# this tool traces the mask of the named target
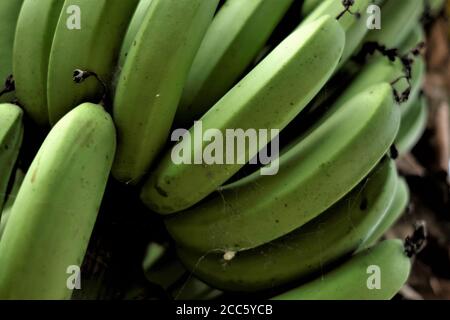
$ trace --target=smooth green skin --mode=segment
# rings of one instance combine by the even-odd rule
[[[49,127],[49,121],[47,105],[47,81],[49,57],[53,39],[54,32],[59,18],[64,0],[25,0],[22,7],[18,20],[13,52],[13,72],[16,85],[16,95],[29,117],[40,126],[45,127]]]
[[[358,250],[358,252],[366,249],[375,245],[384,234],[391,228],[404,212],[409,202],[409,190],[408,186],[406,182],[403,178],[399,178],[395,192],[393,200],[388,210],[369,237],[365,240]]]
[[[146,14],[152,1],[153,0],[140,0],[138,5],[130,22],[123,42],[119,57],[119,64],[118,62],[119,69],[123,68],[126,58],[133,42],[139,29],[142,24]]]
[[[188,128],[229,91],[251,64],[254,59],[262,49],[271,34],[292,4],[293,0],[254,0],[250,1],[234,0],[228,0],[216,15],[204,38],[191,68],[175,118],[175,125]]]
[[[407,38],[410,32],[419,22],[419,20],[424,10],[424,5],[423,0],[386,0],[381,9],[381,29],[369,30],[363,42],[375,41],[389,48],[396,48]]]
[[[316,274],[337,260],[351,254],[359,247],[374,228],[383,218],[392,201],[397,182],[397,174],[394,161],[385,158],[366,179],[335,205],[307,224],[287,235],[260,247],[239,253],[230,261],[225,261],[220,253],[212,253],[201,256],[179,249],[179,255],[184,264],[198,277],[214,287],[228,291],[255,291],[269,289]]]
[[[55,32],[50,54],[47,83],[47,100],[50,124],[55,125],[57,121],[72,109],[83,102],[89,101],[96,102],[101,98],[103,91],[101,84],[93,76],[80,84],[75,83],[72,78],[74,69],[94,71],[106,83],[110,83],[113,77],[122,42],[130,20],[139,0],[95,0],[65,0],[63,8]],[[81,13],[81,30],[72,30],[67,27],[67,20],[71,21],[72,12],[67,13],[67,9],[73,5],[79,6]]]
[[[424,132],[426,128],[428,114],[428,110],[425,98],[419,98],[412,104],[410,109],[406,113],[402,115],[401,126],[395,142],[397,148],[400,153],[404,154],[410,151],[417,143],[420,139]]]
[[[17,20],[23,0],[1,0],[0,3],[0,71],[0,92],[3,88],[6,78],[12,74],[13,47]],[[0,97],[0,103],[13,101],[14,93],[9,93]]]
[[[25,174],[21,169],[17,169],[15,173],[14,178],[13,186],[10,192],[7,196],[6,200],[4,204],[3,209],[0,216],[0,242],[5,228],[7,222],[9,218],[9,214],[10,212],[17,195],[21,185],[25,176]]]
[[[67,289],[66,282],[70,274],[65,273],[70,265],[81,266],[107,182],[113,159],[116,145],[114,125],[111,118],[100,105],[84,103],[69,113],[52,129],[38,152],[27,173],[12,208],[0,245],[0,299],[66,299],[71,297],[71,290]]]
[[[351,83],[337,99],[335,103],[337,105],[342,105],[367,88],[374,85],[384,82],[390,83],[400,77],[404,75],[403,72],[401,63],[397,60],[393,63],[386,58],[381,56],[377,56],[362,68],[361,70]],[[397,86],[400,91],[406,87],[406,83],[400,82],[401,86]]]
[[[400,120],[400,110],[394,105],[391,86],[385,83],[368,89],[344,105],[333,111],[332,116],[320,120],[314,129],[299,142],[280,156],[279,173],[273,176],[261,176],[258,171],[239,182],[223,187],[209,200],[191,209],[166,219],[166,227],[171,235],[179,245],[198,253],[237,251],[251,249],[283,236],[307,223],[334,204],[358,184],[376,165],[392,144],[397,133]],[[367,143],[376,139],[376,143]]]
[[[427,1],[430,7],[430,12],[432,16],[434,16],[438,14],[442,9],[444,6],[446,2],[446,0],[424,0]]]
[[[342,93],[338,96],[330,108],[331,110],[323,115],[322,121],[334,115],[333,110],[338,110],[343,105],[354,97],[372,86],[380,84],[384,82],[390,83],[396,79],[404,75],[401,63],[397,60],[393,63],[386,58],[378,55],[372,59],[360,70],[355,71],[351,68],[354,66],[350,63],[345,65],[346,70],[351,73],[354,73],[351,83],[343,89]],[[314,127],[302,135],[294,139],[295,140],[280,152],[283,153],[287,151],[305,138],[316,126]],[[395,86],[400,92],[408,87],[406,81],[401,81]],[[323,108],[328,107],[319,101],[314,106],[314,108]],[[333,92],[334,88],[327,88],[323,93],[326,97],[328,89]]]
[[[23,111],[18,106],[7,103],[1,103],[0,106],[0,218],[5,198],[9,181],[21,147],[23,136]]]
[[[404,76],[403,67],[398,59],[394,62],[389,61],[387,58],[381,56],[377,56],[368,62],[351,83],[339,97],[336,102],[337,105],[341,105],[350,99],[355,95],[361,92],[366,88],[382,82],[388,82],[390,83],[399,78]],[[425,63],[422,57],[417,57],[414,62],[412,68],[411,91],[408,101],[399,104],[403,114],[409,109],[411,104],[417,97],[421,88],[425,74]],[[400,80],[395,86],[398,92],[401,92],[407,88],[407,84],[405,80]]]
[[[346,33],[346,41],[344,50],[339,66],[340,67],[345,63],[359,46],[368,31],[366,23],[368,17],[367,12],[367,7],[373,3],[379,3],[379,0],[356,0],[354,5],[351,8],[352,12],[357,12],[361,13],[361,17],[359,19],[349,13],[344,14],[340,19],[339,22]],[[333,17],[336,17],[344,11],[344,7],[341,0],[326,0],[316,7],[305,19],[302,24],[315,20],[324,15],[329,15]]]
[[[154,0],[151,4],[135,40],[135,44],[130,50],[119,78],[114,101],[113,116],[118,129],[118,149],[113,169],[113,176],[119,181],[131,184],[137,184],[143,176],[147,174],[154,160],[166,143],[175,114],[189,70],[198,49],[216,10],[219,0],[204,1],[200,0]]]
[[[335,269],[304,285],[273,298],[273,300],[390,300],[397,294],[406,282],[409,276],[411,268],[411,262],[404,252],[404,247],[401,240],[387,240],[354,256],[349,260]],[[367,273],[368,268],[374,265],[380,267],[381,283],[381,289],[369,289],[367,285],[368,279],[374,273]]]
[[[227,129],[267,129],[275,129],[282,130],[312,99],[316,95],[333,73],[341,56],[345,41],[345,34],[337,21],[328,15],[297,29],[289,36],[200,119],[204,130],[213,129],[220,130],[224,137]],[[235,160],[236,164],[219,164],[205,165],[187,164],[175,165],[171,158],[170,149],[146,182],[141,193],[141,198],[148,207],[157,212],[167,214],[189,208],[216,190],[244,165]],[[178,143],[189,147],[192,155],[203,150],[210,142],[204,142],[190,146],[189,141],[185,139]],[[247,142],[244,152],[238,156],[247,161],[256,155],[255,150],[251,150]],[[196,140],[194,130],[192,127],[190,131],[192,143]]]
[[[307,17],[308,16],[320,5],[323,0],[304,0],[301,11],[303,17]]]
[[[404,54],[408,52],[412,49],[416,47],[419,43],[424,42],[426,41],[426,37],[425,32],[422,25],[417,25],[410,33],[408,36],[401,45],[400,47],[400,51],[403,55]]]

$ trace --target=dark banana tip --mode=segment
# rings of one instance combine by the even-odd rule
[[[11,92],[15,91],[15,83],[13,75],[9,75],[6,79],[4,84],[4,88],[0,91],[0,97],[5,94]]]
[[[404,242],[404,248],[406,255],[410,258],[418,254],[424,247],[427,236],[427,229],[425,221],[421,220],[422,221],[417,221],[414,225],[414,230],[411,236],[407,236]]]

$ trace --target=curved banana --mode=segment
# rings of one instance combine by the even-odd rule
[[[386,213],[367,239],[364,240],[363,244],[360,245],[358,252],[373,246],[395,223],[404,212],[409,202],[409,190],[408,186],[406,182],[403,178],[399,178],[394,196],[392,203]]]
[[[135,184],[147,173],[153,161],[166,143],[169,132],[188,72],[203,37],[212,19],[219,0],[153,0],[135,39],[135,44],[130,50],[119,78],[114,101],[113,116],[118,129],[118,149],[113,168],[113,176],[119,181]]]
[[[367,33],[368,29],[366,26],[366,22],[368,18],[367,10],[369,5],[373,4],[374,2],[378,3],[380,1],[368,0],[358,0],[352,5],[351,10],[354,14],[346,13],[340,17],[339,21],[346,34],[345,47],[339,65],[339,67],[345,64],[350,57],[359,46]],[[328,15],[336,17],[342,13],[345,8],[341,0],[326,0],[316,7],[305,19],[302,23],[307,23],[316,19],[324,15]],[[356,12],[361,15],[357,17]]]
[[[286,234],[300,227],[314,218],[339,200],[361,181],[376,165],[392,144],[397,133],[400,120],[400,109],[394,105],[391,85],[384,83],[368,89],[338,108],[332,110],[330,115],[323,118],[298,142],[281,155],[279,161],[279,173],[273,176],[262,176],[257,172],[239,181],[220,188],[216,194],[208,200],[191,209],[166,219],[166,227],[171,235],[179,245],[201,254],[213,251],[223,252],[248,250],[269,242]],[[366,143],[376,139],[377,143]]]
[[[148,10],[152,0],[140,0],[137,6],[133,16],[129,25],[123,41],[119,57],[119,64],[118,62],[119,69],[123,68],[126,58],[133,42],[143,21]]]
[[[13,72],[12,68],[13,54],[13,46],[17,21],[23,0],[2,0],[0,3],[0,71],[0,92],[3,88],[3,85],[7,77],[9,77]],[[0,97],[0,103],[12,101],[14,94],[8,93]]]
[[[418,99],[413,103],[408,111],[404,114],[402,116],[400,128],[395,142],[398,151],[402,154],[409,152],[416,144],[419,140],[423,134],[426,128],[428,114],[428,110],[426,102],[426,99],[423,97]]]
[[[55,28],[61,13],[61,10],[64,0],[25,0],[22,7],[18,20],[14,44],[13,57],[13,72],[16,85],[16,95],[29,117],[40,126],[45,127],[49,126],[49,122],[47,104],[47,79],[49,59]]]
[[[361,244],[383,218],[392,201],[397,182],[397,175],[394,161],[386,158],[359,185],[335,205],[307,224],[281,238],[259,247],[243,252],[238,252],[234,258],[227,262],[220,253],[212,252],[201,256],[184,250],[180,248],[178,252],[183,263],[199,278],[214,287],[229,291],[256,291],[274,288],[316,274],[343,257],[352,254]],[[258,228],[259,218],[255,223],[255,228]]]
[[[411,261],[404,252],[404,247],[402,241],[398,240],[386,240],[371,248],[357,254],[333,270],[308,283],[273,298],[273,300],[387,300],[393,298],[400,290],[408,279],[411,268]],[[379,277],[379,288],[373,286],[377,285],[376,277]]]
[[[55,30],[49,61],[47,84],[47,100],[50,124],[54,125],[63,116],[73,108],[84,101],[96,101],[100,99],[103,89],[97,80],[93,78],[87,80],[80,84],[73,82],[72,76],[75,69],[88,70],[94,72],[106,83],[110,83],[113,77],[121,44],[132,15],[138,3],[138,0],[98,0],[94,1],[88,0],[65,0],[60,17]]]
[[[386,0],[381,9],[381,28],[377,29],[369,30],[363,42],[376,42],[389,48],[395,48],[400,45],[419,22],[424,10],[424,4],[423,0]]]
[[[69,278],[72,274],[69,267],[81,265],[96,218],[112,164],[115,148],[115,129],[111,118],[100,105],[85,103],[74,109],[59,121],[49,134],[38,152],[27,173],[12,208],[0,245],[0,299],[65,299],[70,298],[72,290],[68,288]]]
[[[220,99],[230,89],[249,66],[267,41],[269,37],[294,0],[279,0],[275,1],[257,0],[250,1],[234,0],[228,0],[215,16],[196,55],[189,73],[175,118],[175,122],[177,126],[189,127]]]
[[[392,83],[398,79],[402,79],[393,86],[399,94],[408,89],[408,82],[402,78],[406,75],[405,74],[402,63],[397,59],[393,62],[385,57],[380,56],[376,56],[375,59],[370,60],[368,64],[362,68],[362,69],[352,81],[351,83],[337,99],[335,103],[337,105],[341,105],[370,86],[385,82]],[[425,74],[425,60],[420,56],[415,58],[412,67],[410,84],[411,84],[409,97],[407,101],[400,104],[400,108],[403,114],[409,109],[410,105],[417,97],[420,91]]]
[[[0,242],[7,222],[9,218],[9,214],[16,198],[18,192],[23,181],[25,174],[22,170],[18,168],[15,173],[14,178],[13,184],[11,190],[8,194],[6,200],[4,204],[3,209],[0,215]]]
[[[344,47],[345,35],[339,24],[333,17],[325,16],[297,29],[290,35],[198,121],[205,131],[211,128],[223,136],[230,130],[264,129],[270,131],[276,129],[281,130],[307,105],[329,79],[338,63]],[[221,161],[227,164],[175,164],[172,159],[170,150],[165,156],[146,182],[141,193],[141,198],[146,205],[155,211],[163,214],[176,212],[190,207],[214,191],[240,169],[248,159],[252,159],[263,146],[253,148],[249,142],[238,155],[228,154],[223,145]],[[190,131],[194,143],[192,147],[190,139],[183,139],[174,148],[187,147],[190,155],[203,154],[203,149],[210,143],[203,141],[197,144],[194,140],[201,140],[203,136],[194,126]]]
[[[0,106],[0,218],[8,185],[10,181],[12,172],[18,156],[22,142],[23,136],[23,111],[18,106],[7,103],[1,103]]]

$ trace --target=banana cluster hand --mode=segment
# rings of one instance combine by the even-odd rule
[[[0,91],[0,299],[70,299],[77,280],[69,286],[70,273],[82,265],[100,208],[110,198],[107,186],[110,176],[136,197],[142,210],[149,210],[165,229],[173,256],[168,263],[154,263],[162,254],[162,246],[149,256],[153,261],[146,272],[147,280],[165,288],[175,298],[212,298],[223,292],[276,292],[290,287],[274,299],[390,299],[406,281],[412,264],[399,240],[378,241],[408,207],[409,189],[391,157],[394,144],[401,154],[411,150],[423,134],[428,114],[426,100],[421,93],[426,67],[422,52],[426,35],[418,21],[425,11],[433,17],[444,7],[444,0],[305,0],[300,14],[296,0],[226,0],[219,8],[219,0],[1,0],[0,5],[0,81],[6,84]],[[383,290],[368,290],[367,269],[376,266],[383,272]],[[214,144],[215,161],[174,161],[174,152],[184,150],[183,158],[195,159]],[[277,169],[271,172],[273,163],[251,162],[281,141],[280,153],[272,154]],[[382,9],[382,29],[369,29],[368,22],[377,5]],[[244,144],[229,147],[225,139],[231,130],[231,139],[243,132]],[[265,140],[253,141],[247,134],[251,130],[270,132]],[[179,286],[186,271],[196,277]],[[292,23],[292,15],[303,18]],[[216,135],[204,137],[206,131]]]

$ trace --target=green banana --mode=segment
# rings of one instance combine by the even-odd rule
[[[333,270],[302,286],[277,296],[272,300],[387,300],[393,298],[407,281],[411,268],[411,261],[405,253],[402,241],[398,240],[386,240],[369,249],[359,253]],[[370,287],[372,278],[372,277],[380,276],[379,288]]]
[[[191,126],[194,120],[198,119],[222,97],[230,89],[249,66],[267,41],[269,37],[294,0],[255,0],[251,1],[233,0],[228,0],[218,12],[206,34],[192,65],[175,118],[175,124],[179,126]]]
[[[343,257],[353,253],[360,246],[367,236],[383,218],[392,201],[397,182],[397,175],[394,161],[386,158],[359,185],[334,206],[306,225],[279,239],[273,241],[263,246],[246,251],[237,253],[235,257],[229,261],[225,261],[220,253],[211,252],[202,256],[179,249],[179,255],[184,264],[198,277],[214,287],[230,291],[257,291],[277,287],[317,273]],[[256,229],[259,223],[255,223]]]
[[[368,64],[364,66],[351,83],[337,99],[336,101],[336,105],[341,105],[368,87],[383,82],[392,82],[405,76],[404,69],[402,64],[398,58],[393,62],[385,57],[377,56],[371,60],[370,59]],[[412,72],[411,85],[409,97],[406,102],[401,103],[400,107],[403,113],[409,109],[411,102],[415,100],[420,91],[425,73],[425,62],[421,56],[415,58],[412,67]],[[400,93],[408,89],[407,81],[401,80],[394,85],[395,89]]]
[[[304,0],[301,11],[303,17],[305,18],[309,16],[320,4],[324,0]],[[338,1],[341,2],[340,0]]]
[[[334,17],[324,16],[297,29],[290,35],[199,120],[204,130],[212,129],[224,136],[231,129],[246,131],[247,129],[281,130],[306,106],[324,85],[334,71],[342,54],[346,35]],[[247,144],[236,157],[221,150],[227,158],[227,164],[200,165],[196,164],[175,164],[172,160],[170,150],[164,157],[156,169],[147,180],[141,192],[141,198],[146,205],[155,211],[163,214],[176,212],[192,206],[214,191],[242,167],[243,163],[254,157],[258,151]],[[192,149],[191,156],[200,154],[209,142],[195,143],[195,139],[203,139],[198,134],[195,126],[189,131],[194,143],[192,147],[190,139],[184,139],[174,148],[185,147]],[[230,157],[235,158],[228,162]]]
[[[61,13],[61,10],[64,0],[24,0],[17,24],[13,53],[13,71],[16,88],[16,95],[29,117],[40,126],[45,127],[49,125],[47,105],[47,80],[49,57],[55,28]]]
[[[391,85],[384,83],[379,85],[369,88],[338,108],[331,110],[332,115],[320,120],[313,129],[279,157],[279,174],[272,176],[262,176],[257,172],[239,181],[220,188],[216,194],[208,200],[193,208],[166,219],[166,226],[170,234],[179,245],[201,254],[211,252],[234,252],[254,248],[280,237],[300,227],[314,218],[339,200],[362,180],[382,158],[393,142],[398,130],[400,119],[400,109],[394,105]],[[377,143],[367,144],[375,139]]]
[[[368,17],[367,10],[368,6],[374,3],[378,3],[380,0],[357,0],[351,8],[352,12],[361,14],[358,18],[355,14],[346,13],[338,20],[346,33],[345,42],[345,46],[339,66],[344,65],[358,47],[364,38],[368,30],[366,23]],[[342,13],[345,8],[341,0],[326,0],[316,7],[305,19],[302,23],[307,23],[327,14],[331,16],[336,17]]]
[[[9,181],[21,147],[23,136],[23,111],[18,106],[7,103],[1,103],[0,106],[0,218]]]
[[[3,207],[2,213],[0,216],[0,242],[7,222],[9,218],[9,214],[16,198],[18,192],[23,181],[25,174],[22,170],[18,168],[15,173],[14,178],[13,185],[10,192],[9,193]]]
[[[221,296],[223,292],[220,291],[209,286],[200,280],[195,277],[190,275],[187,280],[177,286],[172,290],[171,295],[175,300],[212,300],[217,298]]]
[[[119,64],[118,62],[119,69],[123,68],[126,58],[138,31],[143,21],[148,10],[152,0],[140,0],[137,6],[133,16],[129,25],[125,36],[122,45],[119,57]]]
[[[50,124],[53,125],[70,110],[82,102],[98,100],[102,94],[102,88],[99,82],[93,78],[87,80],[80,84],[73,82],[72,76],[75,69],[81,69],[94,72],[106,83],[110,83],[113,77],[121,44],[130,20],[139,0],[98,0],[94,1],[88,0],[65,0],[61,14],[55,30],[53,41],[50,53],[47,82],[47,101]]]
[[[434,17],[435,16],[442,10],[446,2],[446,0],[424,0],[426,5],[428,5],[429,13],[430,15]]]
[[[402,54],[406,54],[416,47],[421,43],[425,43],[426,38],[424,28],[420,25],[418,25],[412,30],[408,36],[401,45],[400,47],[400,51]]]
[[[111,118],[104,110],[102,106],[89,103],[84,103],[71,111],[55,125],[40,148],[27,173],[12,208],[0,245],[0,299],[69,299],[72,291],[67,285],[71,274],[67,267],[81,265],[96,218],[112,164],[115,148],[115,129]]]
[[[419,22],[424,10],[424,4],[423,0],[386,0],[381,9],[381,29],[377,29],[369,30],[363,42],[376,42],[389,48],[395,48],[399,46]]]
[[[391,205],[382,219],[380,223],[376,226],[374,230],[370,235],[363,243],[357,251],[358,252],[373,246],[395,223],[398,219],[404,212],[409,202],[409,190],[408,186],[406,182],[403,178],[399,178],[393,201]]]
[[[401,154],[407,153],[414,147],[421,137],[424,132],[426,128],[428,113],[426,99],[423,97],[418,99],[412,103],[411,107],[406,113],[402,115],[401,125],[395,143],[398,150]]]
[[[130,50],[119,78],[115,95],[113,113],[118,130],[118,149],[113,168],[113,176],[119,181],[135,184],[148,172],[153,161],[166,143],[175,113],[190,66],[212,19],[218,4],[218,0],[205,1],[201,0],[153,0],[135,39],[135,43]]]
[[[9,77],[13,72],[12,68],[13,54],[13,47],[17,20],[22,4],[23,0],[1,0],[0,3],[0,75],[0,92],[3,88],[3,85],[7,77]],[[11,92],[0,97],[0,103],[12,101],[14,96]]]

